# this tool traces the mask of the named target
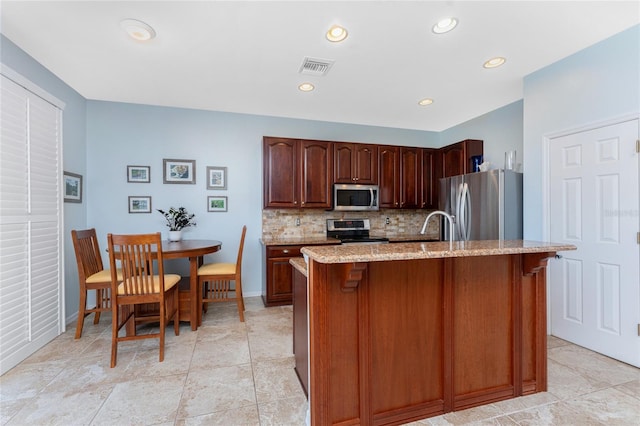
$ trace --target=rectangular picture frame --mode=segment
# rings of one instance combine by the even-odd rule
[[[195,160],[171,159],[163,159],[163,183],[168,184],[196,184]]]
[[[216,190],[227,190],[227,167],[209,166],[206,168],[207,184],[207,189]]]
[[[150,183],[150,166],[127,165],[127,182],[132,183]]]
[[[207,212],[228,212],[228,204],[227,206],[228,196],[207,196]]]
[[[152,196],[128,196],[128,211],[130,214],[139,213],[152,213]]]
[[[63,184],[64,202],[75,203],[82,203],[83,181],[82,175],[66,171],[63,171]]]

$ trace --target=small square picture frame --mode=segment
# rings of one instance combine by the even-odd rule
[[[152,196],[128,196],[128,211],[130,214],[141,213],[152,213]]]
[[[206,170],[207,182],[207,189],[214,190],[227,190],[227,167],[207,166]]]
[[[127,182],[132,183],[150,183],[150,166],[127,165]]]
[[[82,175],[66,171],[63,171],[63,184],[64,202],[75,203],[82,203],[83,181]]]
[[[207,212],[228,212],[228,196],[207,196]]]
[[[169,159],[163,159],[163,183],[168,184],[195,184],[196,182],[195,160]]]

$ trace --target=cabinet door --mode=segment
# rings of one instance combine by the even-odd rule
[[[265,305],[270,306],[280,304],[287,304],[292,302],[292,267],[288,260],[292,257],[287,257],[285,258],[271,258],[267,260],[267,291]]]
[[[333,172],[333,160],[332,143],[321,141],[314,141],[302,140],[300,143],[300,164],[299,168],[300,172],[301,203],[300,207],[313,208],[331,208],[331,191]]]
[[[337,142],[333,144],[334,148],[334,183],[355,183],[355,176],[352,168],[354,161],[354,144],[350,143]]]
[[[263,204],[265,208],[270,207],[283,208],[298,207],[298,177],[297,169],[298,165],[297,160],[297,140],[280,138],[273,138],[265,137],[263,140]]]
[[[399,208],[399,201],[398,192],[400,176],[399,169],[399,147],[393,146],[380,146],[379,149],[379,203],[381,208]]]
[[[464,143],[457,143],[450,146],[443,148],[443,177],[447,177],[459,175],[465,173],[465,162]]]
[[[420,205],[420,188],[419,183],[421,163],[420,158],[420,148],[414,148],[402,147],[400,150],[400,184],[399,188],[400,200],[400,208],[418,208]]]
[[[452,176],[469,173],[473,172],[472,165],[472,157],[478,155],[483,155],[483,140],[478,140],[468,139],[443,148],[441,148],[442,156],[442,167],[443,177],[447,177]]]
[[[435,173],[436,169],[435,159],[437,150],[432,149],[421,149],[421,172],[420,185],[421,197],[420,204],[421,208],[436,209],[438,206],[438,179]]]
[[[378,148],[376,145],[362,144],[353,144],[353,164],[354,176],[356,179],[356,183],[363,184],[378,184]]]

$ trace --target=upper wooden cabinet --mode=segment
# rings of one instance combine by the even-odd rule
[[[389,146],[379,146],[379,180],[380,192],[379,199],[381,208],[419,208],[420,204],[421,182],[420,184],[421,170],[421,148]]]
[[[478,155],[483,155],[483,140],[478,140],[469,139],[441,148],[442,156],[442,173],[439,177],[447,177],[470,173],[473,171],[472,164],[472,157]]]
[[[302,140],[282,138],[263,137],[263,204],[265,208],[331,208],[331,190],[333,174],[333,156],[332,143],[324,141]]]
[[[421,148],[400,147],[400,185],[399,189],[400,201],[400,208],[405,208],[409,209],[420,208],[421,178]]]
[[[263,137],[263,208],[332,208],[332,183],[345,183],[379,184],[379,204],[381,208],[434,209],[438,207],[439,178],[473,172],[472,156],[483,155],[483,141],[469,139],[438,149],[296,139]]]
[[[378,184],[378,146],[369,144],[333,142],[334,166],[334,183],[345,183],[374,184]]]
[[[433,209],[438,209],[438,187],[439,183],[436,175],[438,163],[437,158],[438,149],[433,149],[423,148],[421,152],[420,203],[420,208]]]
[[[380,208],[399,208],[399,194],[398,194],[400,182],[400,148],[396,146],[378,146],[379,160],[379,204]]]

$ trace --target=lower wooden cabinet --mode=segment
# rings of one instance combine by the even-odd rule
[[[283,246],[270,246],[266,245],[264,249],[264,264],[266,269],[265,278],[263,282],[262,296],[265,307],[292,304],[293,288],[293,271],[289,259],[302,256],[300,250],[303,246],[299,245]]]

